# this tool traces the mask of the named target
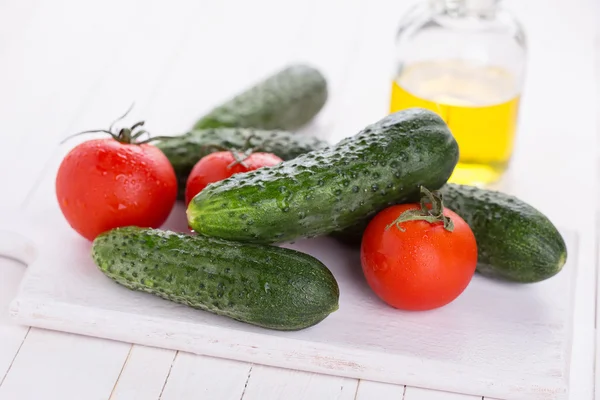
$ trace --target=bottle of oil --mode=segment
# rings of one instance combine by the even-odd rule
[[[460,183],[483,186],[497,181],[507,169],[513,150],[521,95],[526,63],[526,44],[524,32],[516,18],[499,6],[499,0],[430,0],[421,2],[406,15],[396,37],[396,66],[391,92],[390,112],[412,107],[423,107],[438,113],[448,124],[459,145],[460,153],[459,163],[450,181]]]

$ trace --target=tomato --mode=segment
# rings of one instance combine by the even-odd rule
[[[85,141],[72,149],[61,162],[56,178],[55,185],[56,194],[61,211],[72,228],[88,240],[92,240],[101,233],[113,228],[131,225],[156,228],[163,224],[169,215],[175,203],[177,194],[177,182],[174,170],[167,158],[158,148],[150,144],[128,144],[112,138]]]
[[[444,216],[452,221],[454,227],[452,231],[446,229],[443,222],[430,222],[422,220],[411,220],[394,224],[398,217],[407,211],[414,213],[422,211],[421,204],[403,204],[389,207],[379,213],[371,220],[364,233],[361,245],[361,261],[364,275],[369,285],[379,298],[392,307],[405,310],[428,310],[443,306],[453,301],[466,289],[475,272],[477,260],[477,247],[474,234],[465,221],[453,211],[442,207]]]
[[[209,154],[196,163],[189,175],[186,186],[186,206],[191,201],[194,196],[204,189],[207,185],[230,177],[235,174],[255,170],[262,167],[273,166],[283,161],[282,159],[275,155],[270,153],[263,153],[259,152],[250,154],[246,159],[243,153],[237,153],[238,159],[244,161],[238,162],[231,151],[222,151]]]

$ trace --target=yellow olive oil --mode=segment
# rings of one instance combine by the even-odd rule
[[[390,112],[394,112],[411,107],[419,107],[428,109],[437,113],[445,120],[459,145],[460,157],[459,162],[450,180],[451,182],[482,186],[497,181],[507,169],[513,150],[518,114],[520,95],[515,77],[508,71],[502,68],[469,64],[463,61],[428,61],[410,65],[404,68],[393,83],[392,88]]]

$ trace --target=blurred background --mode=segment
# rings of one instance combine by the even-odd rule
[[[47,167],[51,157],[47,149],[58,149],[59,140],[74,132],[105,127],[135,101],[131,120],[143,119],[152,135],[171,135],[185,132],[201,114],[243,89],[292,62],[308,63],[321,70],[328,80],[330,96],[324,109],[306,130],[333,141],[349,136],[393,110],[413,105],[427,105],[417,99],[393,99],[393,82],[408,81],[406,89],[414,88],[422,71],[404,79],[400,74],[427,58],[443,74],[454,66],[443,65],[444,51],[504,67],[514,79],[514,84],[496,77],[495,85],[508,92],[497,104],[515,99],[495,121],[508,126],[498,128],[500,137],[514,138],[510,145],[499,143],[495,147],[504,148],[500,164],[491,176],[464,176],[465,181],[501,185],[515,174],[543,172],[537,192],[519,186],[519,179],[504,188],[536,203],[536,195],[544,196],[544,187],[570,178],[561,173],[560,162],[579,163],[582,170],[592,166],[572,155],[590,141],[571,132],[585,128],[577,125],[579,118],[554,118],[565,114],[593,116],[597,109],[590,99],[596,95],[597,62],[595,58],[597,1],[589,0],[560,1],[426,0],[345,0],[165,1],[78,1],[4,0],[0,2],[0,130],[3,140],[0,156],[20,170],[19,174],[3,173],[3,183],[9,187],[31,185]],[[424,22],[434,7],[478,9],[477,17],[460,21],[447,19],[438,33]],[[18,206],[31,192],[8,199],[9,205]],[[434,96],[430,108],[445,107],[443,98]],[[482,139],[468,131],[470,143],[480,143]],[[482,39],[482,25],[493,40]],[[405,30],[430,32],[418,37]],[[514,24],[519,23],[524,35],[520,37]],[[562,149],[550,145],[561,141]],[[457,87],[469,87],[463,80]],[[36,157],[33,164],[26,155]]]

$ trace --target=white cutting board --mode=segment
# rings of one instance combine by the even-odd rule
[[[525,285],[503,283],[476,276],[463,294],[450,305],[428,312],[405,312],[389,308],[371,292],[362,275],[358,252],[347,250],[329,237],[303,241],[288,246],[313,254],[332,270],[340,286],[340,309],[315,326],[298,332],[279,332],[260,328],[166,301],[148,294],[131,291],[111,281],[96,268],[90,257],[90,243],[80,237],[67,225],[54,199],[51,181],[41,184],[43,192],[36,197],[46,199],[45,204],[32,204],[28,216],[12,216],[13,223],[0,218],[0,254],[24,260],[30,266],[10,310],[12,317],[21,324],[244,361],[322,373],[506,399],[567,399],[575,276],[577,269],[577,236],[570,232],[564,232],[569,254],[567,265],[560,274],[542,283]],[[183,205],[178,204],[164,227],[180,231],[186,229]],[[45,180],[52,180],[55,174],[48,173]]]

